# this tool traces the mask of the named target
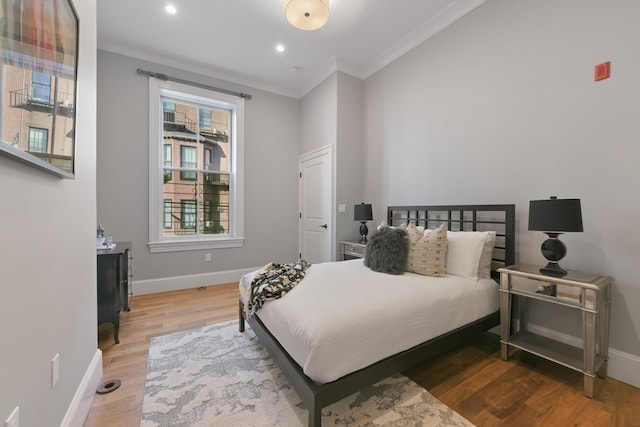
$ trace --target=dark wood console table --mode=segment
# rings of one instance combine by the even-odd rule
[[[121,311],[129,311],[129,291],[132,277],[131,270],[132,261],[131,248],[131,242],[116,242],[115,248],[111,249],[103,249],[97,250],[97,309],[98,325],[105,323],[112,323],[114,327],[114,336],[115,344],[119,343],[118,332],[119,334],[119,316]]]

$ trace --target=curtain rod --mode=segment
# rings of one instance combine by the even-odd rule
[[[137,71],[140,74],[144,74],[151,77],[165,81],[171,81],[201,88],[215,91],[223,93],[240,97],[248,100],[252,99],[252,95],[247,93],[237,92],[215,87],[170,76],[165,74],[157,73],[145,70],[138,68]]]

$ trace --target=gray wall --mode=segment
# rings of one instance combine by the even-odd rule
[[[332,144],[334,152],[334,211],[335,225],[334,236],[336,241],[358,239],[359,223],[353,222],[353,205],[362,202],[363,186],[363,108],[363,84],[361,80],[341,72],[336,72],[321,83],[302,99],[302,136],[299,154],[304,154],[326,145]],[[346,212],[338,212],[338,204],[345,204]],[[336,252],[334,256],[338,257],[336,244]]]
[[[298,150],[298,154],[305,154],[321,147],[328,145],[335,145],[337,140],[337,98],[338,74],[336,73],[326,79],[305,96],[301,101],[301,138]]]
[[[96,128],[96,0],[73,0],[81,23],[78,77],[76,176],[75,180],[63,179],[0,156],[0,338],[2,342],[0,354],[0,421],[4,421],[16,406],[20,407],[20,426],[27,427],[60,425],[82,379],[97,351],[96,312],[96,259],[95,250],[96,178],[95,174],[96,154],[95,132]],[[51,361],[57,352],[60,356],[60,379],[55,387],[51,387]]]
[[[363,136],[363,82],[355,77],[339,72],[338,77],[337,94],[338,102],[336,115],[337,119],[336,183],[336,204],[346,204],[346,213],[336,213],[336,240],[359,240],[359,223],[354,221],[354,204],[370,201],[363,199],[363,178],[364,158],[363,149],[364,145]],[[375,228],[375,221],[368,223],[371,235]],[[377,216],[374,220],[381,220]]]
[[[638,54],[640,3],[634,0],[599,1],[517,0],[491,0],[365,81],[366,193],[380,216],[387,204],[515,203],[517,207],[518,262],[543,263],[539,247],[545,235],[527,230],[528,201],[552,196],[581,198],[585,232],[562,235],[569,252],[561,264],[566,267],[614,276],[611,334],[611,347],[640,358],[640,287],[638,283],[638,260],[640,236],[635,223],[640,216],[640,193],[637,188],[640,153],[638,118],[640,114],[640,58]],[[541,309],[532,320],[567,333],[579,331],[577,325],[553,321],[559,318]],[[612,77],[608,80],[593,82],[594,65],[611,60]]]
[[[98,54],[98,111],[97,220],[115,240],[133,241],[134,281],[202,274],[261,266],[270,261],[289,262],[297,257],[297,155],[299,151],[300,129],[299,101],[289,98],[244,87],[101,50]],[[245,245],[241,248],[151,254],[148,249],[148,77],[136,73],[137,67],[196,82],[252,94],[254,98],[245,102]],[[212,253],[212,262],[205,262],[206,252]]]

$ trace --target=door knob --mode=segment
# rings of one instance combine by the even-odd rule
[[[320,225],[321,228],[323,228],[327,229],[328,227],[328,225],[326,224]]]

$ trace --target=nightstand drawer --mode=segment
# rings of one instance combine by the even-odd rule
[[[339,250],[340,254],[340,259],[345,260],[357,258],[364,258],[366,250],[366,244],[359,243],[355,242],[341,241]]]
[[[359,255],[363,257],[365,253],[365,247],[360,245],[348,244],[344,246],[344,253],[352,254],[353,255]]]

